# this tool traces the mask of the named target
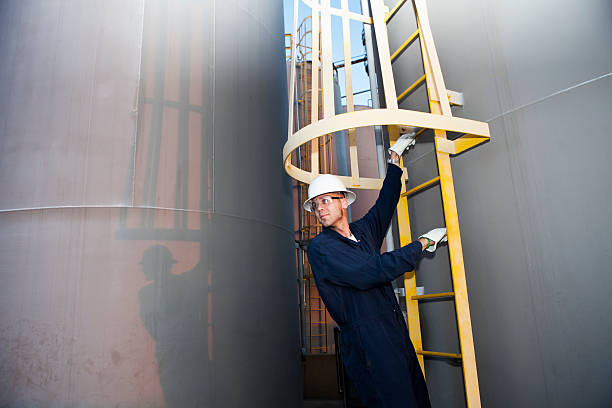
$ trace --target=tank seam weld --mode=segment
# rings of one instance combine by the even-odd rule
[[[535,100],[504,112],[489,119],[484,121],[489,123],[506,115],[540,102],[550,98],[588,84],[610,76],[612,76],[612,73],[607,73],[595,78],[588,80],[558,91],[544,97]],[[407,162],[406,165],[410,165],[423,158],[434,153],[434,149],[426,152]]]
[[[607,77],[612,76],[612,71],[611,73],[607,73],[595,78],[582,82],[561,90],[555,92],[551,94],[519,106],[492,117],[484,122],[491,122],[502,117],[506,115],[543,101],[555,96],[599,80]]]
[[[178,211],[192,213],[216,215],[249,221],[253,221],[275,227],[289,233],[293,236],[294,231],[280,225],[256,218],[251,218],[234,214],[226,213],[217,211],[189,209],[176,208],[170,207],[148,206],[137,206],[119,205],[82,205],[50,206],[30,207],[6,209],[0,209],[0,214],[4,213],[49,210],[74,209],[84,208],[85,209],[128,209],[159,210]]]

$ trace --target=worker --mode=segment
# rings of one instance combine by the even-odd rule
[[[380,254],[382,243],[400,196],[402,171],[399,165],[399,158],[407,147],[414,144],[414,133],[402,136],[389,150],[390,156],[386,175],[376,203],[363,218],[349,224],[346,209],[356,198],[355,194],[347,189],[338,177],[328,174],[317,176],[309,186],[308,197],[303,206],[308,211],[313,211],[324,230],[310,242],[307,254],[319,293],[332,317],[341,328],[341,355],[349,377],[366,407],[430,407],[428,392],[400,307],[395,296],[391,282],[406,272],[413,270],[425,249],[433,253],[439,243],[446,241],[446,228],[436,228],[412,243],[395,250]]]

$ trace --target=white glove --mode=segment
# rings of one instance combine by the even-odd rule
[[[425,238],[435,242],[430,246],[425,249],[430,252],[434,252],[438,244],[442,242],[447,242],[448,238],[447,237],[447,232],[446,228],[436,228],[420,236],[419,238]]]
[[[404,151],[409,147],[416,143],[415,136],[415,132],[410,132],[412,133],[407,133],[401,136],[395,143],[395,144],[388,149],[390,155],[391,151],[397,153],[401,157]]]

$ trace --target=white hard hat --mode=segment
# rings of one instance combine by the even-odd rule
[[[337,176],[329,174],[321,174],[314,179],[309,186],[308,191],[308,199],[303,203],[303,208],[311,213],[311,203],[312,199],[322,194],[334,192],[342,192],[347,199],[349,205],[355,201],[356,197],[355,193],[349,191],[341,180]]]

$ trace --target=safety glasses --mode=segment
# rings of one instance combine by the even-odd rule
[[[312,211],[316,211],[319,206],[321,206],[328,207],[333,201],[331,200],[340,200],[344,198],[344,197],[323,196],[311,201],[311,207]]]

